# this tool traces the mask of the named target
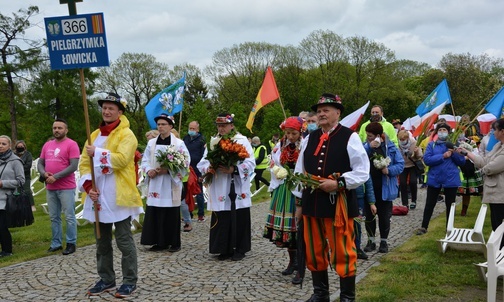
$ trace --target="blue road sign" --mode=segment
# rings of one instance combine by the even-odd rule
[[[76,15],[44,18],[51,66],[51,70],[88,68],[90,67],[109,66],[109,62],[105,31],[104,20],[103,13],[93,13],[95,14]]]

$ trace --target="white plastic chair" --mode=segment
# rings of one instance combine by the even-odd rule
[[[445,238],[438,240],[439,244],[439,248],[442,253],[445,253],[448,247],[459,250],[468,250],[482,252],[486,256],[486,251],[485,240],[483,234],[483,227],[488,205],[482,204],[473,229],[461,228],[455,228],[454,225],[455,210],[456,204],[452,203],[450,210],[447,227],[447,230]]]
[[[487,301],[492,302],[496,302],[497,286],[498,276],[504,276],[504,248],[500,247],[501,243],[504,233],[504,222],[491,234],[486,247],[487,253],[487,265],[488,269],[486,274],[487,280]]]

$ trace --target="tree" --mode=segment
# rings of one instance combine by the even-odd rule
[[[503,86],[503,75],[502,71],[503,63],[503,59],[493,59],[485,54],[477,56],[468,53],[464,54],[459,54],[447,53],[441,60],[439,64],[444,73],[449,85],[453,106],[456,110],[456,115],[468,114],[472,117],[482,109],[487,101]]]
[[[309,68],[318,68],[320,71],[319,77],[313,79],[313,82],[319,83],[320,91],[324,91],[326,92],[338,90],[340,88],[336,79],[339,74],[343,65],[340,63],[348,61],[347,54],[345,50],[345,43],[343,38],[337,34],[329,30],[316,30],[309,34],[306,38],[302,40],[299,46],[305,57]]]
[[[123,53],[119,58],[108,67],[99,69],[99,80],[97,86],[97,92],[114,92],[122,96],[128,101],[128,105],[126,109],[126,115],[130,118],[131,128],[138,138],[143,136],[148,126],[145,114],[144,109],[149,100],[164,88],[161,84],[167,81],[168,73],[168,66],[163,63],[157,62],[155,56],[143,53]]]
[[[16,97],[17,93],[15,83],[15,79],[20,73],[29,69],[41,62],[39,56],[41,49],[42,41],[38,40],[29,40],[24,37],[25,31],[31,27],[30,18],[39,12],[38,6],[31,6],[26,9],[21,9],[11,17],[0,14],[0,54],[1,58],[0,77],[6,80],[7,85],[1,87],[7,89],[0,92],[9,102],[9,108],[11,128],[11,139],[17,141]]]
[[[82,147],[86,140],[86,130],[84,126],[85,122],[83,112],[83,105],[80,84],[80,74],[78,69],[62,70],[50,70],[49,64],[43,64],[37,69],[27,90],[20,99],[24,108],[20,112],[21,119],[20,123],[20,133],[30,146],[31,150],[37,155],[41,148],[48,138],[52,136],[51,127],[55,118],[62,118],[67,121],[69,129],[69,136],[76,141]],[[100,121],[101,117],[99,113],[97,102],[88,102],[88,106],[90,125],[98,125]],[[95,89],[93,84],[98,74],[88,69],[84,69],[84,74],[88,82],[86,90],[86,95],[91,95]]]

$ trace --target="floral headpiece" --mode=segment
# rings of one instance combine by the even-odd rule
[[[218,124],[229,124],[234,123],[234,114],[228,114],[225,116],[218,116],[216,119],[215,123]]]
[[[342,106],[341,98],[337,95],[326,93],[324,93],[319,99],[317,103],[318,104],[311,106],[312,110],[316,112],[317,110],[318,105],[332,105],[337,108],[342,112],[343,112],[344,108],[343,104]]]

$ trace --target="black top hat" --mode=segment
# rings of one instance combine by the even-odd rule
[[[120,96],[114,93],[110,92],[105,98],[101,99],[98,100],[98,104],[99,104],[101,108],[104,102],[108,102],[116,104],[119,108],[120,110],[125,111],[125,108],[127,104],[127,101]]]
[[[167,122],[173,126],[174,126],[174,123],[173,116],[168,116],[167,114],[163,113],[158,116],[154,118],[154,122],[155,120],[156,124],[159,119],[163,119],[167,121]]]
[[[319,105],[331,105],[335,107],[341,111],[342,114],[344,110],[344,107],[341,102],[341,98],[337,95],[326,93],[324,93],[319,99],[319,100],[316,105],[311,106],[311,109],[316,112]]]

